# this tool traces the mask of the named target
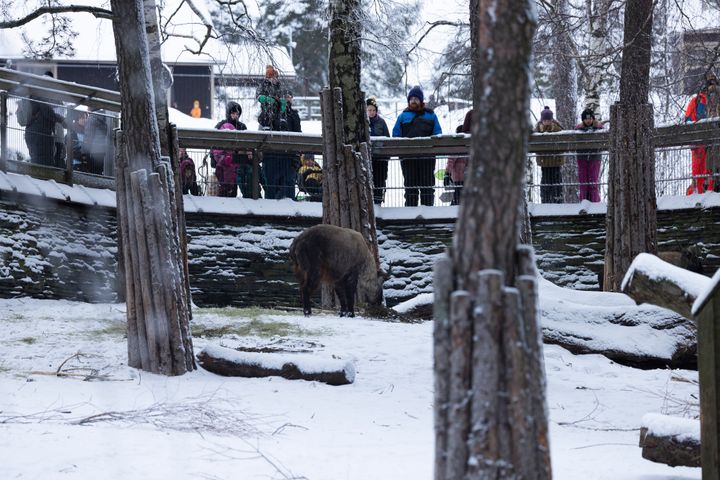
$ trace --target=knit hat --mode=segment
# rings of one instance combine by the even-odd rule
[[[377,111],[378,109],[377,101],[375,97],[371,96],[366,101],[366,106],[373,106]]]
[[[278,72],[274,67],[273,65],[266,65],[265,77],[268,78],[274,78],[278,77]]]
[[[545,106],[542,112],[541,111],[540,117],[541,121],[548,120],[553,120],[554,116],[552,110],[548,107],[550,106]]]
[[[422,90],[420,86],[416,86],[412,87],[407,96],[408,101],[409,101],[411,97],[415,97],[419,99],[421,101],[419,102],[424,102],[424,95]]]
[[[583,120],[587,118],[592,118],[594,121],[595,117],[594,112],[590,109],[584,109],[581,115],[581,119]]]

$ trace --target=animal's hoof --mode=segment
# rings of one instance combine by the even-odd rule
[[[355,317],[354,312],[351,312],[347,313],[347,316],[350,317]]]
[[[340,311],[339,314],[340,317],[346,317],[347,315],[347,313],[343,311]]]

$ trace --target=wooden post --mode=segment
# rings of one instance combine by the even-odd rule
[[[252,176],[252,198],[255,200],[260,198],[260,164],[262,156],[262,151],[258,150],[254,150],[253,153]]]
[[[7,91],[0,91],[0,170],[7,173],[7,136],[8,114],[8,95]]]
[[[701,434],[701,452],[702,480],[715,480],[720,478],[720,426],[718,422],[718,413],[720,413],[720,290],[716,289],[714,294],[699,312],[696,318],[698,323],[698,355],[700,402]]]

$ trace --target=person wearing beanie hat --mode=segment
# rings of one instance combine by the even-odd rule
[[[564,157],[561,155],[549,155],[537,154],[536,161],[541,170],[541,179],[540,194],[542,203],[563,203],[563,192],[561,168],[564,162]],[[554,119],[554,115],[551,109],[546,105],[540,115],[540,120],[535,126],[534,133],[550,133],[562,131],[563,129],[559,122]]]
[[[221,189],[221,196],[236,196],[236,185],[239,185],[243,198],[252,198],[252,152],[235,150],[227,153],[232,162],[227,162],[233,165],[234,182],[232,188],[228,185]],[[226,104],[226,118],[216,124],[215,128],[220,130],[227,129],[242,131],[247,129],[246,125],[239,120],[242,113],[242,108],[238,102],[231,101]],[[229,167],[226,166],[226,178],[219,183],[225,182],[227,185],[230,172]]]
[[[703,193],[706,191],[720,191],[720,182],[715,179],[705,176],[711,174],[715,168],[710,164],[713,160],[708,161],[707,149],[705,145],[700,145],[691,148],[691,169],[692,181],[687,190],[688,195],[695,193]],[[714,73],[709,72],[705,75],[703,88],[696,95],[691,98],[686,108],[685,115],[685,122],[695,122],[709,117],[720,116],[720,111],[716,111],[712,112],[708,111],[710,104],[719,105],[718,101],[713,102],[709,101],[711,97],[719,95],[717,78]]]
[[[423,91],[420,86],[415,86],[411,88],[411,89],[408,93],[407,98],[408,102],[413,97],[417,98],[420,102],[420,103],[424,103],[424,95]]]
[[[373,185],[373,200],[375,205],[381,205],[384,199],[388,172],[388,165],[389,157],[385,156],[380,157],[373,154],[372,159]],[[377,101],[375,97],[369,97],[366,101],[366,108],[369,124],[371,137],[389,137],[390,135],[386,122],[379,114]]]
[[[417,138],[443,134],[439,119],[433,110],[425,106],[422,88],[415,86],[408,93],[408,106],[398,117],[392,132],[393,137]],[[405,207],[413,207],[418,205],[418,198],[423,206],[432,206],[435,198],[435,191],[433,187],[435,183],[435,157],[415,157],[400,159],[400,167],[403,173],[403,180],[405,187]]]
[[[581,201],[586,199],[592,202],[600,202],[599,181],[599,176],[601,164],[601,154],[596,151],[590,150],[579,150],[576,157],[578,166],[579,200]],[[590,109],[584,109],[581,115],[581,123],[576,125],[576,130],[590,133],[604,128],[602,124],[596,120],[594,112]]]

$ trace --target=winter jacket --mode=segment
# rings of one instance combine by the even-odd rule
[[[577,150],[577,160],[588,160],[601,161],[601,154],[595,150]],[[592,133],[593,132],[604,128],[603,124],[599,121],[595,120],[591,126],[585,126],[583,121],[576,125],[575,130],[579,131]]]
[[[195,196],[199,196],[199,188],[197,183],[195,163],[190,157],[185,157],[180,163],[180,171],[182,187],[182,193],[187,194],[189,193]],[[188,176],[187,171],[191,172]]]
[[[65,121],[63,117],[54,111],[53,107],[48,104],[48,100],[40,97],[32,96],[29,98],[36,101],[30,101],[30,121],[26,127],[26,132],[47,136],[53,136],[55,132],[55,124]]]
[[[370,136],[380,136],[389,137],[390,135],[386,122],[383,118],[376,114],[374,118],[369,118]]]
[[[233,120],[230,115],[230,111],[235,107],[240,107],[237,102],[230,101],[226,106],[226,118],[215,125],[215,129],[221,130],[224,124],[228,124],[232,125],[232,129],[240,131],[247,130],[247,126],[238,119]],[[252,161],[246,153],[235,151],[232,155],[233,161],[238,164],[252,164]]]
[[[447,162],[445,172],[450,175],[450,177],[454,183],[463,183],[464,181],[465,171],[467,164],[468,157],[449,157]]]
[[[437,117],[432,109],[425,108],[421,111],[416,113],[406,108],[398,117],[392,133],[393,137],[416,138],[442,134],[442,130]]]
[[[705,93],[701,92],[696,95],[697,96],[692,97],[687,106],[685,113],[685,122],[695,122],[707,118],[707,97]]]
[[[237,175],[237,167],[233,160],[234,152],[230,150],[214,149],[211,152],[216,164],[215,175],[219,183],[226,185],[235,184]],[[223,122],[219,129],[224,130],[235,130],[232,122]]]
[[[536,160],[539,167],[543,168],[563,166],[564,158],[562,155],[544,155],[540,154],[536,156]],[[536,133],[551,133],[563,131],[563,128],[557,120],[552,120],[551,124],[547,126],[544,125],[542,121],[537,122],[533,131]]]

